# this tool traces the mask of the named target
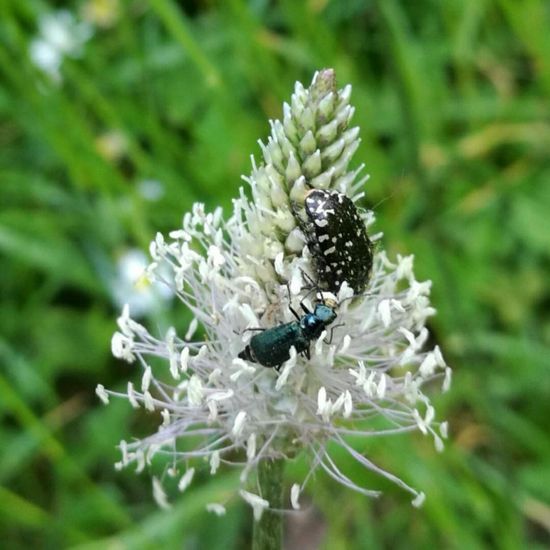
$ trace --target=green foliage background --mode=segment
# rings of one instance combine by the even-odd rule
[[[249,508],[235,500],[224,519],[205,514],[204,503],[225,498],[237,481],[233,471],[211,480],[206,473],[165,513],[152,502],[149,475],[114,471],[117,442],[148,430],[150,421],[122,402],[103,408],[93,393],[97,382],[123,389],[138,373],[110,357],[110,338],[117,314],[108,287],[118,255],[128,247],[146,248],[155,232],[174,229],[195,200],[229,208],[242,174],[250,171],[249,155],[260,153],[256,140],[269,134],[267,119],[279,117],[296,79],[308,84],[316,68],[335,67],[340,85],[351,83],[362,140],[355,162],[365,162],[370,175],[365,205],[375,207],[388,253],[415,253],[417,277],[433,279],[433,301],[439,313],[429,326],[455,372],[452,391],[436,399],[440,414],[450,419],[452,437],[443,455],[419,435],[369,441],[364,449],[374,460],[428,494],[423,509],[411,509],[407,496],[373,476],[366,482],[387,492],[376,502],[354,495],[320,474],[307,490],[324,520],[323,548],[547,548],[550,543],[550,353],[549,279],[550,255],[550,7],[544,0],[481,0],[400,2],[396,0],[225,1],[120,0],[118,18],[109,28],[97,28],[80,58],[63,61],[63,85],[55,85],[31,64],[28,53],[40,15],[64,5],[78,14],[80,3],[6,0],[0,1],[0,293],[0,413],[0,540],[5,548],[243,548],[249,543]],[[126,136],[127,150],[121,159],[110,160],[98,150],[98,137],[114,130]],[[166,193],[156,203],[143,199],[136,185],[145,178],[161,181]],[[150,327],[184,323],[186,315],[175,307],[147,319]],[[297,460],[287,471],[289,485],[303,473],[306,464]]]

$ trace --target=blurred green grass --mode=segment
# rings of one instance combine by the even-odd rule
[[[119,0],[117,15],[108,26],[98,26],[78,58],[64,58],[58,85],[32,64],[28,53],[42,15],[64,6],[81,19],[90,2],[3,1],[0,5],[0,246],[1,262],[0,359],[1,454],[0,463],[0,538],[7,547],[166,548],[245,548],[250,534],[249,510],[235,501],[225,518],[214,520],[203,511],[205,503],[225,496],[234,482],[233,472],[194,484],[169,513],[158,511],[151,498],[149,475],[113,471],[118,439],[139,433],[145,420],[122,403],[102,409],[93,393],[96,383],[123,388],[133,371],[110,357],[109,342],[117,312],[110,286],[119,256],[132,247],[145,249],[155,232],[173,229],[195,200],[228,208],[243,175],[250,171],[249,154],[260,152],[256,140],[268,134],[267,119],[279,117],[296,79],[308,84],[315,69],[334,66],[340,84],[351,83],[363,142],[355,158],[368,166],[367,205],[375,208],[389,253],[415,253],[417,276],[433,280],[433,301],[439,312],[429,327],[455,370],[452,392],[436,399],[441,414],[451,419],[452,440],[441,456],[420,436],[369,441],[364,450],[375,460],[429,495],[423,509],[412,509],[402,494],[373,476],[370,485],[387,489],[378,502],[350,494],[320,474],[308,489],[326,524],[323,548],[546,548],[550,543],[550,378],[549,374],[550,162],[550,8],[543,0],[465,0],[461,2],[358,0],[183,2],[172,0]],[[181,323],[186,314],[177,308],[153,311],[147,322],[153,327]],[[153,202],[142,195],[142,181],[158,180],[164,193]],[[288,484],[307,467],[299,460],[288,469]]]

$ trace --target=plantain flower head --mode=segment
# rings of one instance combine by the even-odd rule
[[[282,120],[271,121],[271,134],[261,146],[261,160],[252,159],[252,169],[227,219],[219,208],[209,213],[201,203],[183,216],[181,227],[164,236],[159,233],[149,247],[152,261],[146,269],[147,278],[170,287],[194,318],[188,327],[171,328],[161,335],[132,320],[130,308],[124,307],[111,343],[114,356],[135,365],[137,373],[124,391],[106,390],[101,384],[95,391],[106,404],[113,397],[127,399],[132,407],[145,409],[159,418],[158,430],[143,439],[120,443],[120,468],[134,464],[139,472],[152,463],[154,455],[164,455],[169,464],[161,475],[153,478],[153,493],[160,506],[170,506],[164,482],[175,476],[180,492],[188,488],[196,468],[206,461],[211,475],[232,464],[241,469],[239,494],[253,509],[257,519],[270,503],[252,489],[259,461],[307,454],[311,465],[308,476],[290,489],[290,506],[299,509],[299,497],[313,472],[320,469],[345,486],[371,497],[380,493],[349,479],[329,451],[339,446],[364,467],[385,476],[413,495],[413,504],[421,505],[424,495],[356,451],[350,440],[415,431],[432,438],[439,451],[448,425],[435,421],[435,411],[424,389],[433,379],[442,379],[444,391],[450,386],[450,371],[438,347],[425,349],[428,338],[426,320],[435,312],[429,301],[431,281],[418,282],[413,273],[413,256],[389,258],[379,244],[373,248],[372,268],[365,293],[357,296],[345,281],[334,295],[316,292],[317,269],[300,221],[305,197],[310,189],[337,191],[357,202],[366,179],[359,177],[363,167],[348,168],[359,143],[359,129],[350,125],[353,114],[350,85],[337,91],[332,69],[317,72],[309,89],[297,83],[289,104],[284,103]],[[294,322],[301,301],[308,310],[320,301],[336,305],[337,321],[309,343],[309,353],[297,353],[298,346],[290,346],[287,361],[273,369],[243,357],[243,352],[258,328],[270,329]],[[373,213],[357,209],[374,242],[381,236],[372,234]],[[207,509],[221,516],[224,503],[210,503]]]

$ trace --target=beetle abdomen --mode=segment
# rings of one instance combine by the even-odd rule
[[[308,345],[308,340],[303,337],[299,324],[295,322],[291,322],[269,329],[254,336],[247,347],[239,356],[246,353],[249,357],[241,357],[261,364],[267,367],[274,367],[282,364],[290,358],[290,350],[293,345],[298,354],[306,350]]]

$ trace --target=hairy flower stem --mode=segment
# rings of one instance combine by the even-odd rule
[[[280,511],[283,507],[283,482],[284,462],[280,458],[279,460],[261,460],[258,467],[258,478],[261,497],[269,501],[270,509],[264,511],[260,520],[254,522],[252,550],[279,550],[282,546],[282,515]]]

